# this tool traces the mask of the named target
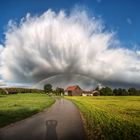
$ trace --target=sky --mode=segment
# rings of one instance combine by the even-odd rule
[[[100,83],[104,85],[115,87],[128,87],[132,86],[139,87],[140,83],[140,42],[139,38],[140,34],[140,27],[139,29],[140,21],[140,0],[134,0],[73,0],[69,1],[61,0],[57,1],[53,0],[26,0],[22,1],[16,0],[0,0],[0,68],[1,66],[0,75],[1,79],[0,80],[1,85],[11,85],[12,82],[15,85],[28,84],[26,85],[34,84],[45,79],[56,86],[60,83],[58,79],[61,79],[61,86],[68,84],[79,84],[85,87],[91,87]]]
[[[18,21],[28,13],[30,13],[33,15],[37,15],[41,14],[45,11],[50,8],[54,10],[54,11],[58,11],[61,9],[65,9],[68,13],[70,9],[72,9],[75,5],[79,5],[87,8],[90,12],[90,13],[103,18],[104,21],[106,26],[109,30],[113,30],[117,32],[117,37],[121,40],[125,47],[131,47],[132,44],[135,44],[137,47],[140,46],[140,38],[139,40],[140,30],[139,26],[140,24],[140,14],[139,16],[140,10],[140,1],[138,0],[72,0],[68,1],[62,0],[57,1],[55,0],[21,0],[23,1],[15,0],[0,0],[0,37],[1,43],[4,39],[4,34],[3,34],[6,29],[7,24],[10,19],[12,19]]]

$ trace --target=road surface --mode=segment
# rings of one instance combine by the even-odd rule
[[[21,121],[5,127],[1,129],[0,130],[0,140],[85,140],[86,136],[85,137],[85,132],[83,126],[83,125],[80,114],[77,108],[73,103],[69,101],[64,99],[59,99],[61,100],[57,100],[53,106],[48,109],[47,109],[42,112],[35,115],[31,117]]]

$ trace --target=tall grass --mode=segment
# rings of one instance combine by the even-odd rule
[[[0,127],[2,127],[9,124],[20,120],[30,116],[44,109],[45,108],[49,107],[50,105],[54,103],[54,99],[53,99],[45,94],[29,93],[31,94],[22,94],[4,95],[0,94]]]
[[[88,136],[90,140],[94,139],[105,140],[136,140],[140,139],[140,97],[133,96],[129,97],[130,96],[120,97],[112,97],[110,96],[106,97],[100,96],[102,97],[66,97],[66,98],[71,100],[78,106],[84,117],[86,121],[86,126],[88,134]]]

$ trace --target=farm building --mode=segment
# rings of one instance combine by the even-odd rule
[[[82,94],[82,96],[93,96],[92,91],[83,91]]]
[[[100,92],[96,90],[91,90],[93,91],[83,91],[82,96],[99,96],[100,94]]]
[[[96,90],[87,91],[83,90],[77,85],[73,86],[71,86],[67,87],[64,93],[64,95],[73,96],[99,96],[100,94],[100,92]]]
[[[82,92],[83,92],[81,88],[77,85],[73,86],[71,86],[67,87],[65,91],[65,95],[72,96],[82,96]]]
[[[93,90],[92,92],[93,96],[100,96],[100,92],[96,90]]]

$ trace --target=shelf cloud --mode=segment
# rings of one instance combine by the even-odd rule
[[[68,14],[65,11],[61,10],[58,13],[50,9],[39,16],[32,16],[28,13],[25,18],[22,18],[19,24],[13,21],[9,21],[8,28],[5,33],[5,37],[4,46],[0,45],[0,65],[1,63],[0,72],[3,80],[10,82],[31,83],[35,83],[39,81],[50,77],[56,75],[73,75],[77,74],[83,76],[88,77],[99,83],[108,85],[115,84],[128,85],[126,84],[140,85],[140,56],[137,52],[127,49],[122,46],[120,41],[115,38],[115,33],[107,30],[104,25],[102,20],[95,17],[89,16],[86,10],[74,9]]]

